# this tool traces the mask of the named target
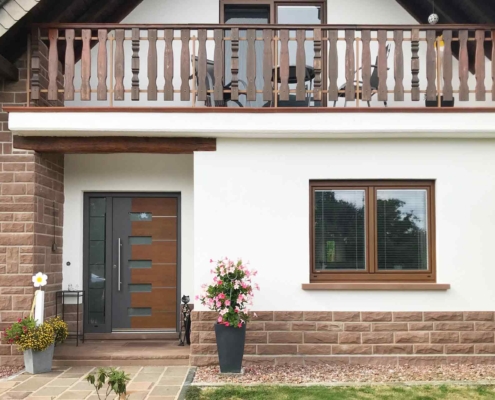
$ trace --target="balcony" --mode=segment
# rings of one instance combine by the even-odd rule
[[[495,26],[477,25],[346,26],[326,25],[203,25],[43,24],[34,26],[30,41],[31,61],[29,68],[29,107],[60,107],[109,108],[113,107],[180,108],[194,108],[199,112],[250,109],[267,112],[283,108],[293,111],[350,111],[357,108],[361,111],[391,111],[399,109],[445,110],[461,108],[491,110],[495,103]]]

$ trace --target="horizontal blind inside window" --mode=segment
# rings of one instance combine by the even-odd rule
[[[329,270],[362,270],[366,269],[365,258],[365,190],[316,190],[314,198],[314,213],[315,269],[320,271]]]
[[[427,214],[427,191],[416,189],[393,189],[389,190],[377,190],[377,234],[378,270],[428,270],[428,254],[427,237],[428,233]]]

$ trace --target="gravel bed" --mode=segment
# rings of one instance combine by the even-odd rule
[[[349,365],[338,366],[330,365],[298,366],[294,365],[282,366],[253,366],[245,367],[243,375],[219,375],[219,367],[198,367],[194,380],[194,384],[204,383],[213,384],[219,383],[240,384],[296,384],[319,383],[340,383],[344,382],[357,383],[425,382],[452,381],[476,382],[483,381],[495,381],[495,365],[485,365],[454,364],[438,366],[371,366]]]
[[[24,369],[24,367],[22,366],[0,366],[0,379],[5,379],[9,377],[18,373]]]

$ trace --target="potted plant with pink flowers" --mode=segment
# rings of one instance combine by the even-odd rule
[[[217,323],[215,329],[219,360],[221,373],[241,373],[246,331],[246,324],[249,320],[250,307],[252,303],[254,289],[259,290],[259,286],[252,282],[252,277],[258,273],[254,270],[250,270],[246,264],[240,259],[236,261],[225,258],[216,262],[209,260],[214,266],[211,270],[213,281],[210,285],[205,284],[202,286],[203,292],[195,298],[211,310],[218,312]]]

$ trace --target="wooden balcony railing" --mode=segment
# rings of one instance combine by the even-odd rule
[[[493,107],[495,99],[495,26],[476,25],[346,26],[324,25],[313,26],[277,25],[157,25],[44,24],[34,26],[31,37],[30,88],[30,106],[65,105],[93,107],[130,105],[204,107],[280,107],[295,106],[318,107],[349,106],[356,107],[425,107],[480,106]]]

